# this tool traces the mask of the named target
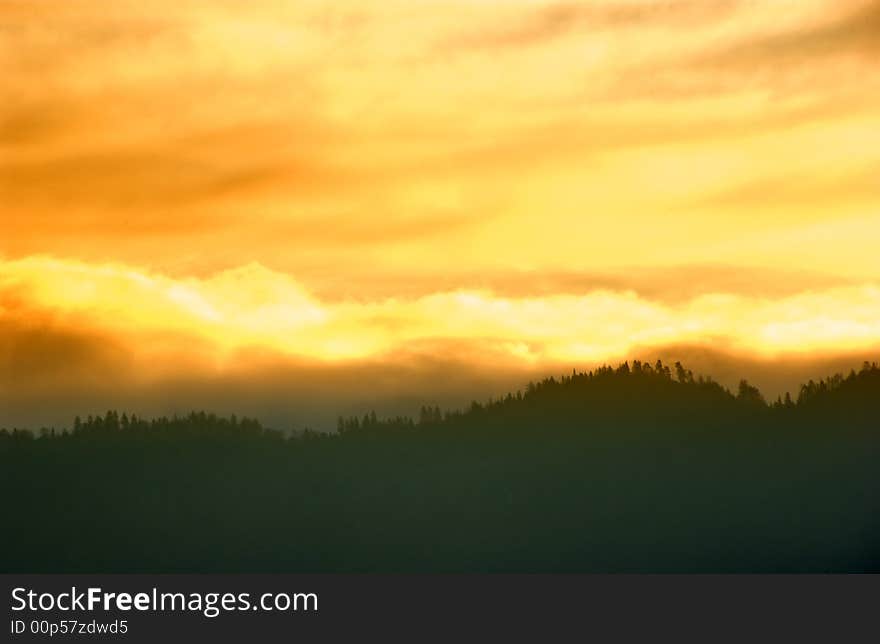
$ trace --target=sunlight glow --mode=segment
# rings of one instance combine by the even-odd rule
[[[187,336],[210,342],[219,351],[254,347],[326,361],[382,356],[420,342],[438,339],[497,344],[513,361],[593,361],[613,359],[637,347],[711,343],[743,351],[770,354],[810,352],[880,342],[880,289],[869,286],[840,287],[772,299],[726,294],[703,295],[677,304],[654,301],[631,292],[594,291],[578,295],[510,298],[483,291],[442,292],[410,299],[388,299],[372,302],[322,302],[310,296],[290,278],[254,264],[201,278],[177,279],[120,265],[93,266],[43,257],[34,257],[0,264],[0,293],[26,293],[28,305],[72,326],[100,330],[114,337],[129,337],[132,342],[143,332],[173,334],[185,345]]]

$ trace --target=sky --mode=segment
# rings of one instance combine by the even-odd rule
[[[416,412],[422,401],[455,405],[520,386],[531,377],[623,359],[686,358],[722,379],[739,368],[774,394],[832,367],[880,357],[880,2],[873,0],[602,0],[571,2],[464,0],[279,1],[275,0],[0,0],[0,424],[68,423],[70,416],[125,405],[146,413],[239,407],[277,424],[322,424],[335,410]]]

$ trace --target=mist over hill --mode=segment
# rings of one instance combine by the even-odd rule
[[[532,382],[524,390],[451,412],[426,404],[417,417],[342,416],[333,432],[302,431],[291,436],[248,418],[222,417],[204,412],[148,420],[117,411],[81,419],[65,430],[0,430],[0,481],[10,492],[5,511],[15,520],[3,532],[2,571],[164,572],[179,571],[601,571],[605,572],[880,571],[880,367],[866,362],[860,370],[804,383],[795,394],[770,401],[744,379],[733,391],[680,365],[634,362]]]

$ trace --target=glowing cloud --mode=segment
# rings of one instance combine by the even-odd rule
[[[549,295],[541,297],[502,297],[486,291],[441,292],[410,299],[392,298],[369,302],[348,300],[322,303],[289,277],[254,264],[200,278],[174,278],[121,265],[91,265],[42,257],[36,257],[0,264],[0,296],[9,301],[18,294],[17,307],[51,313],[60,324],[76,329],[100,330],[117,338],[129,336],[131,342],[144,333],[159,333],[208,342],[220,353],[254,347],[323,361],[380,357],[425,342],[450,341],[488,347],[528,364],[610,360],[636,347],[707,343],[748,352],[771,354],[853,348],[880,342],[880,288],[868,285],[831,288],[770,299],[732,294],[703,294],[678,303],[656,302],[630,291],[597,290],[577,295]]]

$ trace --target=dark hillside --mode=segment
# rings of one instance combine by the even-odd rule
[[[805,384],[795,397],[767,404],[756,389],[743,382],[735,394],[680,367],[635,363],[531,383],[525,391],[452,413],[426,407],[417,419],[340,419],[339,432],[287,438],[252,421],[195,413],[183,418],[145,420],[115,413],[79,421],[68,431],[0,432],[0,475],[6,495],[1,570],[9,571],[251,571],[880,571],[880,367],[866,363],[860,372]]]

